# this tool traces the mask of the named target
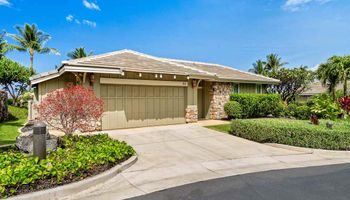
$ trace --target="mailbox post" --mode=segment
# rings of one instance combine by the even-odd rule
[[[33,133],[33,155],[38,157],[41,159],[45,159],[46,157],[46,124],[42,122],[41,122],[34,124]]]

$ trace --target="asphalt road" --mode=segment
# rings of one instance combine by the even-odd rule
[[[248,174],[228,177],[201,182],[190,184],[152,193],[142,196],[132,198],[132,200],[221,200],[297,200],[301,199],[312,200],[350,200],[350,164],[342,164],[340,165],[334,165],[318,167],[313,167],[294,169],[272,171]]]

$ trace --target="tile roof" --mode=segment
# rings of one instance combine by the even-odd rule
[[[323,86],[321,82],[317,81],[317,82],[312,83],[309,88],[299,95],[304,96],[310,96],[323,93],[327,92],[327,88]],[[342,90],[343,88],[343,84],[341,83],[336,86],[336,90]],[[348,85],[350,85],[350,81],[349,80]]]
[[[210,79],[220,81],[239,81],[250,82],[273,83],[279,83],[279,80],[247,72],[242,71],[229,67],[221,65],[201,62],[197,62],[164,58],[157,57],[145,54],[130,50],[121,50],[119,51],[86,57],[85,58],[63,61],[61,66],[58,71],[63,68],[69,66],[88,67],[103,70],[107,69],[110,70],[114,70],[149,73],[156,73],[180,75],[186,75],[194,77],[207,77]],[[46,75],[45,74],[32,77],[32,81]]]

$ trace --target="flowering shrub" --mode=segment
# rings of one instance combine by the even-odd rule
[[[347,114],[349,115],[350,113],[350,100],[349,96],[345,96],[339,99],[339,104],[340,102],[341,107],[346,113]]]
[[[72,86],[62,89],[56,90],[48,94],[39,104],[35,105],[35,109],[37,110],[39,116],[39,120],[45,121],[49,125],[62,131],[66,134],[71,134],[77,130],[86,131],[93,130],[97,123],[100,119],[102,115],[103,111],[103,101],[96,96],[91,88],[86,88],[82,86],[78,85],[79,86]]]

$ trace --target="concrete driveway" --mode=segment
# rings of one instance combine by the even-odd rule
[[[330,156],[319,154],[315,154],[309,151],[292,150],[270,146],[253,142],[226,134],[214,131],[200,126],[191,124],[185,124],[183,125],[176,125],[144,128],[108,131],[109,135],[114,138],[125,141],[132,145],[136,150],[139,157],[137,162],[131,167],[106,183],[90,188],[83,192],[70,197],[69,199],[122,199],[137,196],[172,187],[194,182],[246,173],[278,169],[293,168],[342,163],[346,163],[350,160],[348,156]]]

